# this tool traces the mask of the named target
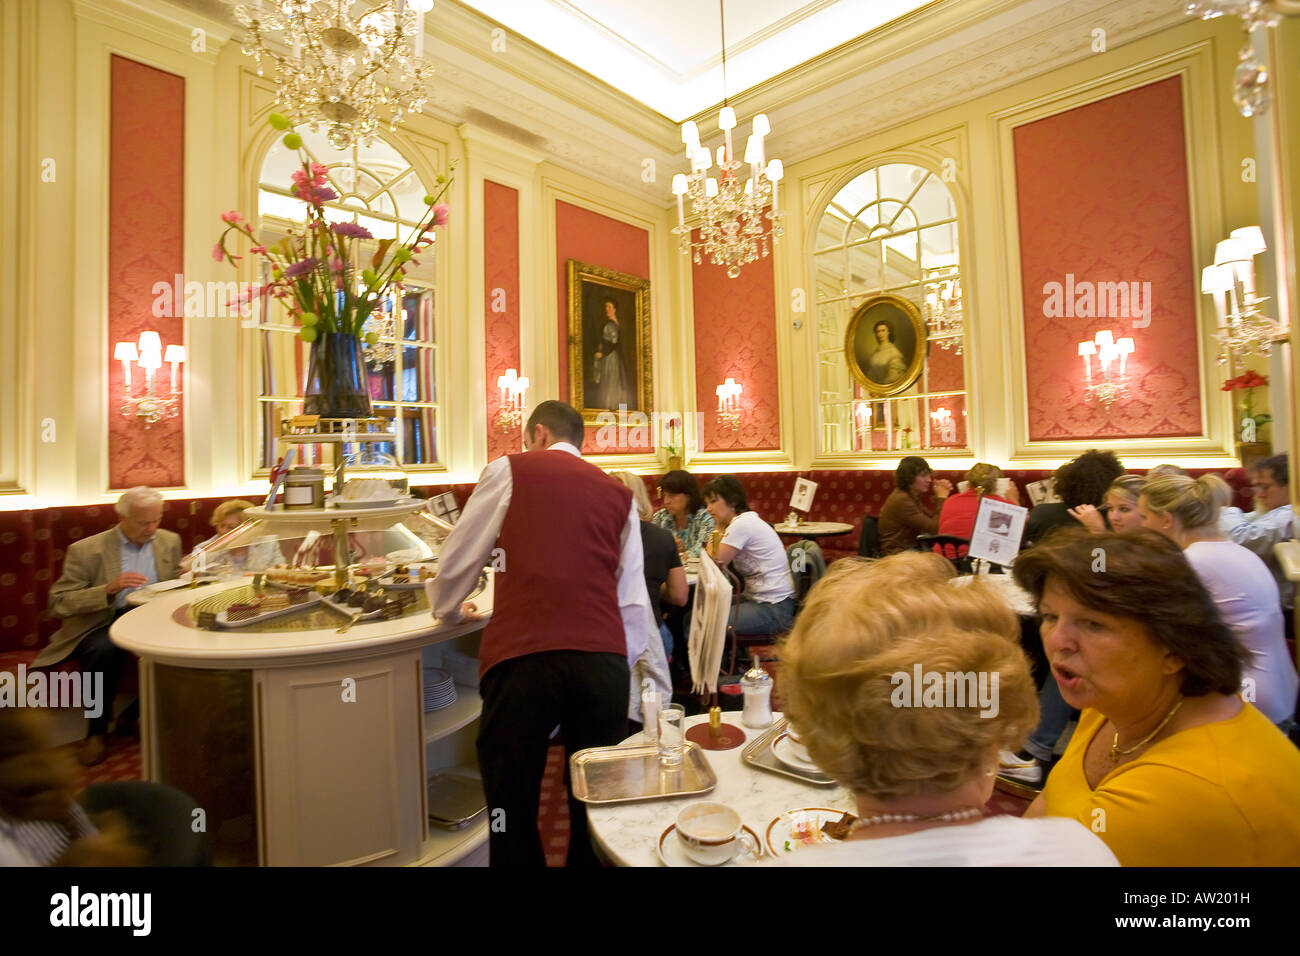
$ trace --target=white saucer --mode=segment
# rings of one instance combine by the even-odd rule
[[[826,772],[810,760],[802,744],[795,742],[788,733],[783,732],[775,737],[770,745],[773,754],[779,762],[792,769],[821,776],[826,776]]]
[[[656,848],[658,857],[663,865],[671,867],[707,867],[690,858],[675,834],[676,826],[674,822],[661,834]],[[762,845],[754,831],[746,825],[742,825],[740,837],[742,848],[733,858],[719,865],[720,867],[749,865],[758,860],[764,853]]]

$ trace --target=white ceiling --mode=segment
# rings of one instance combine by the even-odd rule
[[[724,99],[718,0],[462,0],[469,6],[679,123]],[[726,93],[730,96],[757,85],[922,6],[929,0],[727,0],[725,5],[727,50]]]

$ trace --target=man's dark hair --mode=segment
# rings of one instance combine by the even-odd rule
[[[738,514],[746,512],[751,510],[742,484],[734,475],[722,475],[708,482],[704,487],[702,493],[706,499],[717,498],[721,499]]]
[[[1217,606],[1178,545],[1157,532],[1145,528],[1125,533],[1091,533],[1083,527],[1064,527],[1017,557],[1013,572],[1014,580],[1040,603],[1048,578],[1055,578],[1074,600],[1093,611],[1134,620],[1146,627],[1153,641],[1179,657],[1184,662],[1181,690],[1186,697],[1210,693],[1233,694],[1240,692],[1242,666],[1250,657],[1221,617]],[[1105,555],[1104,571],[1096,569],[1097,554]]]
[[[1255,461],[1252,466],[1251,471],[1258,472],[1266,470],[1270,472],[1275,483],[1281,486],[1289,485],[1288,457],[1285,452]]]
[[[526,434],[531,440],[536,425],[544,425],[555,439],[570,442],[580,449],[584,438],[584,427],[582,417],[572,406],[557,400],[549,400],[543,402],[536,407],[528,418]]]
[[[926,459],[916,456],[907,456],[900,460],[895,473],[896,484],[897,488],[909,493],[917,477],[933,472]]]
[[[1092,449],[1061,466],[1054,475],[1054,491],[1068,508],[1076,508],[1085,503],[1098,508],[1103,507],[1106,492],[1114,481],[1124,473],[1124,468],[1113,452]]]
[[[688,496],[688,512],[693,514],[705,506],[703,500],[698,482],[694,476],[683,470],[674,470],[665,474],[659,483],[660,492],[670,494],[683,493]]]

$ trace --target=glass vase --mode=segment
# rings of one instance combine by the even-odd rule
[[[343,333],[322,333],[311,343],[306,386],[304,392],[304,413],[318,415],[324,418],[371,418],[373,414],[361,342],[359,336]]]

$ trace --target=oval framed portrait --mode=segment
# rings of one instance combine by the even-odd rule
[[[853,376],[870,394],[878,396],[895,395],[909,388],[918,378],[925,364],[928,342],[927,327],[917,307],[910,301],[895,295],[883,294],[869,298],[858,307],[848,325],[845,342],[846,361]]]

